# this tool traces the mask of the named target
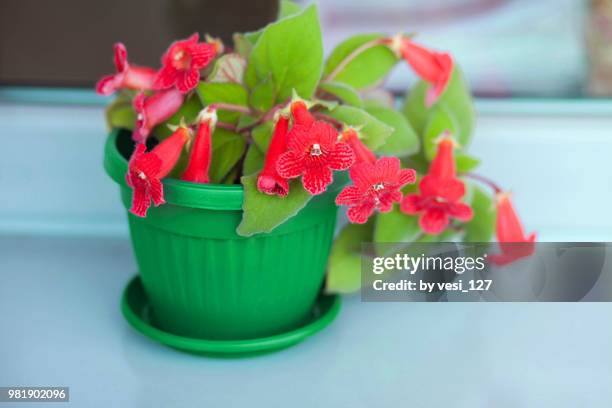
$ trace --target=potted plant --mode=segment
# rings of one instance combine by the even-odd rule
[[[215,38],[194,35],[169,45],[159,70],[130,64],[123,44],[115,44],[116,73],[100,79],[96,90],[103,95],[118,94],[106,112],[111,131],[107,139],[104,165],[109,176],[119,184],[140,274],[128,285],[123,300],[123,315],[140,331],[171,346],[197,352],[240,353],[264,351],[290,345],[323,328],[334,318],[339,308],[339,293],[359,288],[359,249],[362,241],[391,242],[464,240],[489,241],[496,227],[500,241],[533,241],[534,236],[526,237],[507,195],[489,180],[472,173],[479,161],[466,153],[474,124],[472,101],[464,80],[451,54],[429,50],[406,35],[365,34],[346,39],[324,60],[321,33],[315,5],[303,9],[288,1],[282,1],[278,20],[255,32],[235,34],[231,48]],[[400,110],[396,110],[394,97],[379,86],[393,67],[405,60],[421,79],[408,93]],[[337,206],[346,206],[349,224],[342,228],[334,242]],[[491,194],[466,181],[470,177],[492,187],[497,200],[497,216]]]

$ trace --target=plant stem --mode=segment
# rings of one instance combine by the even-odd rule
[[[234,124],[218,121],[217,121],[216,125],[218,128],[222,128],[228,130],[236,132],[237,130],[237,129],[236,125],[232,125]]]
[[[249,131],[261,124],[269,120],[272,120],[277,111],[284,107],[287,104],[285,103],[281,104],[278,104],[273,107],[259,118],[258,120],[251,124],[239,130],[242,132],[247,131]]]
[[[500,186],[493,181],[488,178],[478,174],[474,173],[463,173],[460,175],[462,175],[466,177],[480,182],[486,185],[491,188],[494,192],[496,194],[503,192],[503,191]]]
[[[354,50],[341,61],[336,67],[323,81],[333,81],[340,72],[346,68],[346,66],[362,53],[371,48],[375,46],[384,44],[383,39],[379,38],[367,42],[363,44]]]
[[[224,110],[242,113],[248,114],[252,114],[253,113],[251,109],[249,107],[238,105],[228,103],[224,103],[218,102],[220,103],[214,103],[208,106],[220,110]]]

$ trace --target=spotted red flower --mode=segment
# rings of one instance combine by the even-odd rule
[[[129,162],[126,181],[133,191],[131,213],[141,217],[145,217],[152,200],[155,206],[165,203],[161,180],[172,170],[179,158],[185,144],[191,137],[190,129],[180,126],[171,136],[164,140],[148,153],[144,144],[138,144]]]
[[[366,161],[357,163],[350,168],[349,172],[353,185],[345,187],[336,199],[336,204],[349,206],[347,213],[349,220],[354,223],[365,223],[376,208],[381,212],[390,212],[394,203],[402,201],[402,195],[400,188],[407,184],[416,182],[416,172],[412,169],[401,169],[400,159],[393,157],[382,157],[374,163]]]
[[[137,114],[137,119],[135,128],[133,134],[133,140],[139,143],[144,143],[146,139],[153,129],[156,126],[167,120],[179,110],[184,100],[184,95],[176,89],[168,89],[170,90],[161,91],[153,95],[148,97],[142,92],[137,95],[133,101],[133,107]]]
[[[528,236],[526,236],[521,222],[510,200],[510,195],[507,193],[499,193],[496,198],[497,204],[496,231],[497,240],[502,253],[491,255],[489,259],[496,265],[505,265],[533,254],[535,250],[536,233],[532,233]]]
[[[198,125],[197,135],[194,144],[191,148],[188,165],[182,176],[182,180],[198,183],[209,183],[209,171],[212,158],[212,134],[217,121],[216,111],[210,108],[206,108],[200,112],[197,119]]]
[[[276,164],[281,154],[285,153],[287,146],[287,138],[289,123],[289,117],[282,114],[279,115],[275,125],[274,130],[266,156],[263,169],[258,176],[257,183],[257,187],[260,192],[271,195],[277,195],[283,197],[287,195],[289,191],[289,187],[288,180],[280,176],[276,168]]]
[[[199,34],[195,33],[186,39],[174,42],[169,48],[162,58],[162,67],[156,76],[154,85],[156,89],[164,89],[176,86],[182,93],[186,93],[195,88],[200,80],[200,71],[206,67],[213,59],[217,53],[218,47],[216,43],[199,42]]]
[[[348,144],[354,152],[357,163],[367,162],[372,163],[376,162],[376,157],[374,153],[362,142],[356,130],[352,128],[348,128],[342,132],[340,139]]]
[[[288,136],[288,150],[280,156],[277,162],[277,171],[280,176],[287,179],[296,178],[302,176],[302,183],[305,189],[314,195],[324,192],[327,186],[333,181],[332,170],[344,170],[350,167],[355,161],[355,156],[349,145],[344,142],[338,141],[338,132],[330,125],[322,121],[316,121],[308,122],[293,126]]]
[[[156,71],[152,68],[130,65],[127,60],[127,51],[123,43],[116,43],[114,46],[114,61],[117,73],[102,77],[96,85],[96,90],[98,94],[105,95],[109,95],[120,89],[124,89],[147,90],[152,89]]]
[[[404,213],[412,215],[421,214],[419,222],[423,231],[429,234],[436,235],[445,230],[449,224],[451,218],[466,222],[474,216],[471,207],[460,201],[465,194],[465,184],[460,180],[456,178],[456,172],[453,154],[454,142],[447,134],[439,141],[437,154],[430,166],[428,174],[423,177],[419,184],[420,194],[409,194],[404,197],[400,207]]]
[[[389,45],[397,55],[403,57],[414,70],[419,77],[431,85],[426,92],[425,101],[425,105],[429,107],[437,100],[446,89],[451,78],[454,67],[454,62],[452,56],[448,53],[432,51],[415,43],[409,38],[399,35],[387,41]]]

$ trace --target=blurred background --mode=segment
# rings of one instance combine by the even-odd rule
[[[341,40],[357,32],[417,32],[421,42],[453,51],[465,70],[477,95],[500,97],[593,97],[611,95],[612,88],[612,0],[360,0],[321,0],[319,4],[324,29],[325,41],[328,50]],[[66,0],[43,2],[36,0],[2,0],[0,4],[0,83],[6,85],[92,87],[96,79],[111,69],[111,44],[120,40],[126,43],[132,60],[146,65],[159,66],[159,57],[170,41],[197,31],[214,33],[229,42],[232,32],[253,30],[274,19],[277,12],[277,0],[244,1],[238,0],[213,1],[201,0],[108,0],[101,2]],[[398,69],[389,81],[389,86],[397,90],[404,89],[411,79],[408,69]]]

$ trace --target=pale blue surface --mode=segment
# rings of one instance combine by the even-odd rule
[[[127,241],[119,239],[41,239],[6,237],[0,239],[0,385],[69,385],[72,407],[124,407],[363,407],[544,408],[610,407],[612,399],[612,347],[611,304],[379,303],[361,303],[358,297],[345,298],[343,310],[332,326],[298,346],[273,354],[247,359],[224,360],[198,357],[173,350],[153,342],[131,329],[120,315],[119,300],[123,287],[136,269]],[[40,404],[19,404],[23,408]]]
[[[101,171],[102,151],[105,135],[102,107],[89,93],[61,93],[36,90],[23,94],[0,88],[1,156],[0,171],[0,385],[70,385],[72,407],[175,407],[214,406],[368,407],[539,408],[611,407],[612,403],[612,304],[364,304],[357,298],[346,298],[338,320],[323,332],[296,347],[275,354],[244,360],[221,360],[196,357],[166,348],[134,332],[123,320],[118,307],[122,289],[136,269],[129,247],[125,217],[116,188]],[[612,103],[564,101],[480,101],[477,106],[480,115],[472,152],[485,159],[481,170],[515,191],[515,201],[529,231],[537,230],[542,240],[612,240],[612,218],[607,216],[612,190],[604,188],[612,175],[609,164]]]

